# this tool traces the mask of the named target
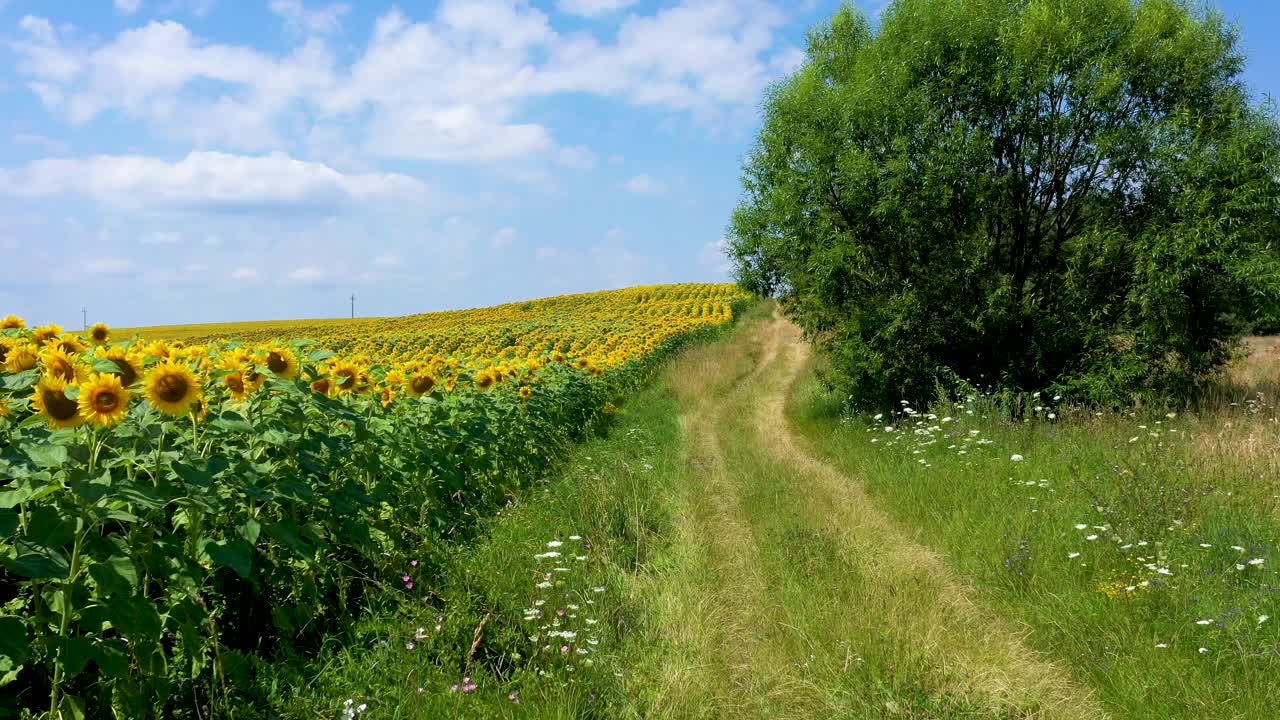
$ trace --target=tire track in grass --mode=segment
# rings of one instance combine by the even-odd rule
[[[980,700],[994,711],[1049,718],[1103,718],[1107,715],[1089,693],[1065,671],[1025,644],[1022,634],[975,603],[976,592],[964,584],[935,552],[916,543],[877,507],[855,478],[848,477],[810,452],[785,419],[785,406],[791,385],[797,380],[810,352],[797,327],[776,315],[766,329],[786,351],[777,354],[777,367],[758,407],[756,432],[762,448],[794,468],[794,477],[806,482],[809,514],[816,525],[839,536],[852,549],[866,576],[877,580],[865,585],[866,602],[883,614],[886,627],[926,657],[932,658],[957,693]]]
[[[687,411],[681,418],[685,460],[676,506],[676,532],[672,546],[633,578],[636,600],[649,611],[651,648],[634,663],[629,681],[638,716],[660,718],[1102,718],[1106,715],[1066,673],[1029,650],[1015,631],[982,611],[940,557],[912,541],[873,505],[857,483],[811,456],[789,431],[783,410],[791,385],[803,367],[807,349],[794,326],[776,317],[743,326],[730,341],[696,349],[674,362],[665,380]]]

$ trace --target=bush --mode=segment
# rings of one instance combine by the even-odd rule
[[[760,294],[780,294],[787,313],[829,352],[835,386],[855,403],[882,406],[903,399],[920,402],[964,381],[1000,390],[1051,389],[1082,401],[1113,404],[1180,397],[1195,391],[1230,357],[1247,318],[1280,316],[1280,133],[1272,106],[1254,106],[1240,78],[1243,62],[1235,32],[1217,13],[1195,11],[1173,0],[895,0],[876,29],[850,6],[810,33],[806,61],[793,77],[771,89],[757,146],[744,167],[745,195],[728,229],[738,280]]]

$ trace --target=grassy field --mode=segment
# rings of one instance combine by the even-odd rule
[[[1271,381],[1280,365],[1271,339],[1252,340],[1253,352],[1196,408],[1165,408],[1105,414],[1053,404],[1051,397],[1016,421],[1006,403],[982,397],[874,418],[845,418],[814,376],[819,368],[794,328],[758,305],[722,340],[684,350],[652,386],[628,402],[606,433],[575,450],[564,472],[513,502],[475,542],[456,548],[431,599],[364,622],[361,644],[325,655],[318,674],[296,679],[275,710],[281,717],[319,717],[350,699],[388,717],[935,718],[1266,718],[1280,705],[1276,590],[1279,426]],[[564,629],[596,639],[590,663],[569,661],[551,639]],[[582,562],[537,556],[582,547]]]
[[[1057,407],[1051,398],[1033,399],[1024,419],[1014,421],[1007,403],[980,397],[877,417],[841,418],[837,403],[812,379],[797,385],[788,414],[815,451],[863,481],[870,496],[979,589],[986,605],[1030,631],[1026,640],[1039,651],[1067,666],[1117,718],[1271,717],[1280,703],[1280,687],[1272,680],[1280,666],[1280,609],[1277,543],[1280,539],[1280,431],[1276,403],[1280,374],[1280,346],[1274,338],[1250,340],[1250,353],[1194,408],[1149,408],[1102,414],[1080,408]]]

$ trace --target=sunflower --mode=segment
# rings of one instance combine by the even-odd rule
[[[172,352],[171,347],[162,341],[155,341],[142,350],[144,357],[149,356],[155,356],[166,360],[171,358]]]
[[[204,420],[208,414],[208,407],[202,399],[198,399],[191,405],[190,412],[191,416],[197,421]]]
[[[482,370],[475,376],[475,386],[482,391],[486,391],[494,385],[495,379],[491,373],[487,370]]]
[[[293,379],[297,377],[299,369],[299,363],[295,354],[287,348],[277,346],[270,348],[266,351],[264,364],[277,376],[286,379]]]
[[[586,369],[588,366],[590,361],[587,358],[583,357],[578,359],[574,365],[579,369]]]
[[[88,328],[88,336],[95,345],[103,345],[108,342],[110,335],[110,330],[106,324],[102,323],[97,323]]]
[[[406,384],[410,393],[416,397],[420,397],[431,392],[434,387],[436,382],[433,376],[424,371],[420,370],[411,375]]]
[[[77,364],[74,356],[59,348],[46,348],[40,355],[40,362],[43,367],[44,374],[57,377],[69,384],[73,384],[84,378],[85,372],[83,368]]]
[[[119,423],[124,419],[130,399],[130,393],[123,385],[119,377],[110,373],[93,373],[86,382],[80,383],[79,390],[78,404],[80,415],[87,421],[105,427],[110,427]]]
[[[357,390],[361,371],[353,363],[340,361],[333,364],[329,373],[334,379],[334,390],[339,393],[349,393]]]
[[[19,345],[18,341],[12,339],[0,337],[0,365],[2,365],[6,362],[9,351]]]
[[[95,349],[95,357],[109,360],[115,364],[118,370],[112,373],[119,377],[124,387],[130,387],[138,380],[141,370],[141,364],[137,357],[119,348],[105,349],[101,346]]]
[[[56,339],[61,335],[62,331],[61,327],[55,324],[43,325],[32,330],[32,338],[37,346],[42,346],[48,342]]]
[[[383,386],[380,394],[382,406],[386,407],[393,403],[396,398],[395,392],[393,388],[389,386]]]
[[[145,395],[152,405],[162,412],[176,417],[187,414],[193,403],[202,398],[202,391],[196,376],[187,365],[170,361],[155,365],[147,374],[145,380]]]
[[[227,389],[231,398],[238,401],[243,401],[253,392],[254,388],[246,382],[242,371],[236,370],[222,377],[222,383]]]
[[[0,320],[0,329],[25,329],[25,322],[21,317],[10,314],[1,319]]]
[[[5,369],[12,373],[17,373],[37,367],[39,356],[37,346],[30,344],[22,344],[10,348],[6,355],[4,363]]]
[[[45,375],[37,383],[31,402],[32,407],[36,413],[46,418],[51,428],[71,428],[81,425],[84,420],[80,414],[77,402],[66,397],[65,390],[69,385],[58,377]]]
[[[312,391],[324,395],[330,395],[332,383],[329,378],[323,377],[312,382],[310,386]]]
[[[532,392],[531,388],[526,385],[519,388],[519,395],[522,400],[527,400],[531,396]]]
[[[81,353],[86,349],[86,345],[81,339],[70,333],[64,333],[53,345],[69,354],[74,355]]]

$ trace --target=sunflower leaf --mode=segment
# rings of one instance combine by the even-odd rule
[[[120,372],[120,368],[114,361],[104,358],[95,358],[90,365],[95,372],[102,373],[109,373],[114,374]]]
[[[68,449],[65,445],[47,444],[43,445],[23,445],[22,449],[37,467],[48,468],[55,468],[63,466],[69,461]]]
[[[38,378],[38,370],[34,369],[28,370],[6,376],[3,381],[5,390],[24,390],[34,385]]]

